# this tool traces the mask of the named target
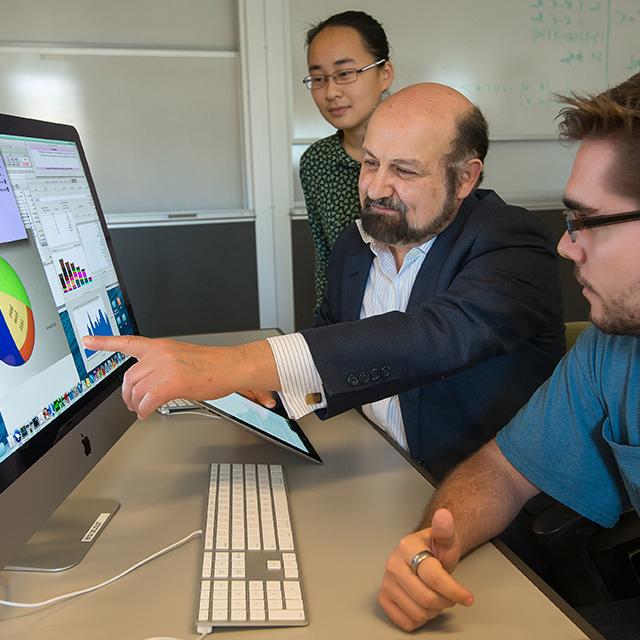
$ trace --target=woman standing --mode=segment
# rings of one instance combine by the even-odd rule
[[[326,271],[330,250],[338,236],[357,216],[360,210],[358,183],[362,153],[361,149],[368,120],[393,80],[393,69],[389,59],[389,47],[386,35],[380,23],[366,13],[359,11],[348,11],[331,16],[307,31],[306,41],[309,75],[303,80],[322,116],[337,129],[336,133],[313,144],[302,155],[300,163],[300,175],[315,251],[315,266],[316,314],[319,308],[326,283]]]

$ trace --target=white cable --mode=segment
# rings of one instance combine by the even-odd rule
[[[97,590],[110,584],[125,576],[138,568],[160,556],[202,535],[202,530],[197,530],[178,541],[140,561],[119,574],[99,584],[77,591],[55,597],[48,600],[36,603],[25,603],[0,600],[0,605],[19,608],[38,608],[46,606]]]
[[[147,638],[144,640],[183,640],[178,638],[161,636],[162,637],[153,637]],[[203,640],[208,634],[207,632],[203,632],[203,634],[197,639],[199,640]]]

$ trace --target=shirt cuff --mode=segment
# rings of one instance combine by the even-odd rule
[[[327,407],[321,378],[315,366],[311,352],[305,339],[300,332],[281,336],[266,338],[273,353],[282,390],[279,394],[285,409],[290,418],[297,419],[314,411]]]

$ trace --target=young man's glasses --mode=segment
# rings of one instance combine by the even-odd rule
[[[378,66],[386,62],[386,57],[359,69],[353,68],[346,68],[338,70],[331,74],[312,74],[304,78],[302,82],[308,90],[313,90],[320,89],[326,86],[329,78],[333,79],[334,83],[339,85],[348,84],[355,82],[360,74],[367,70]]]
[[[572,242],[575,243],[580,230],[602,226],[613,225],[631,221],[640,220],[640,211],[634,211],[602,216],[583,217],[578,213],[571,209],[564,210],[566,228]]]

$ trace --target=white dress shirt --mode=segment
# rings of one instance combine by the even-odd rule
[[[361,221],[356,220],[363,241],[369,245],[374,257],[368,278],[360,311],[360,319],[395,311],[405,312],[415,280],[426,255],[433,244],[435,237],[406,253],[401,269],[397,270],[394,257],[388,246],[373,239],[362,230]],[[282,388],[280,396],[288,414],[292,419],[297,419],[313,411],[326,407],[322,381],[313,361],[309,348],[302,334],[296,333],[267,339],[273,352]],[[404,449],[408,448],[398,395],[362,406],[362,410],[366,416],[383,429]],[[311,393],[321,393],[320,403],[309,404],[307,396]]]

